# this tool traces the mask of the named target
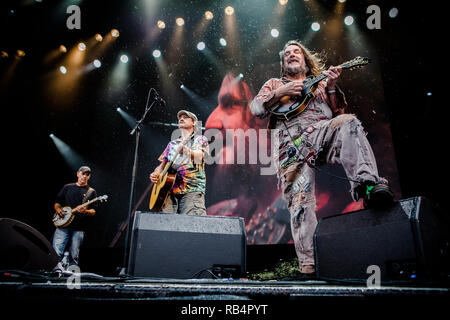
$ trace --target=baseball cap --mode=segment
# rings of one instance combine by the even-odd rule
[[[89,172],[90,173],[91,173],[91,169],[87,166],[82,166],[77,170],[83,173]]]
[[[177,118],[178,118],[183,114],[187,115],[189,118],[193,119],[194,122],[197,122],[197,116],[193,113],[186,110],[180,110],[177,114]]]

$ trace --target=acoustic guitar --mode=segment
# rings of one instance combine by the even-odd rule
[[[323,73],[316,77],[312,76],[307,77],[303,82],[304,86],[300,95],[295,97],[285,96],[281,98],[279,103],[274,106],[269,112],[274,115],[279,119],[288,120],[304,111],[314,96],[314,93],[318,86],[318,83],[328,77]],[[343,69],[348,69],[352,70],[363,66],[369,64],[369,59],[365,57],[359,57],[359,56],[349,61],[345,62],[338,66]],[[296,100],[293,102],[289,101]]]
[[[160,212],[166,200],[169,193],[172,189],[174,185],[176,177],[177,172],[172,166],[175,161],[179,155],[182,148],[191,140],[195,133],[193,133],[182,141],[178,147],[178,151],[170,162],[167,162],[165,166],[159,177],[158,182],[153,185],[151,194],[150,196],[149,209],[153,211]]]
[[[73,221],[75,217],[74,213],[83,208],[97,201],[104,202],[102,201],[107,201],[108,197],[107,195],[103,195],[95,198],[80,205],[74,208],[73,209],[67,206],[62,208],[62,212],[63,216],[62,218],[58,213],[55,213],[52,220],[55,227],[66,227],[70,225]]]

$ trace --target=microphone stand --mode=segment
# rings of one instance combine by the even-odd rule
[[[137,168],[138,152],[140,136],[141,128],[143,122],[147,114],[151,109],[155,103],[155,102],[159,101],[157,93],[155,89],[151,88],[148,95],[146,105],[145,111],[143,115],[139,121],[137,121],[135,126],[130,133],[130,135],[135,135],[136,140],[135,145],[134,160],[132,172],[131,188],[130,192],[129,205],[128,211],[126,236],[125,241],[123,262],[121,270],[119,276],[127,276],[127,266],[129,250],[128,248],[129,244],[129,239],[131,220],[133,205],[134,194]],[[155,97],[152,102],[150,106],[148,106],[150,95],[152,90],[155,91]]]

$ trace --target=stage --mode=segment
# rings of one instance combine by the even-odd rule
[[[17,273],[12,272],[6,276],[4,272],[0,288],[2,300],[5,305],[12,303],[19,305],[51,306],[56,309],[58,305],[71,306],[85,306],[108,307],[108,311],[116,310],[121,306],[164,308],[165,315],[180,318],[186,315],[205,315],[213,319],[241,316],[260,316],[257,318],[270,318],[298,307],[309,305],[316,307],[320,305],[335,307],[340,311],[344,307],[409,306],[413,308],[415,303],[425,306],[443,307],[448,298],[448,283],[408,281],[384,284],[378,287],[371,287],[363,283],[340,281],[327,281],[319,279],[305,280],[285,280],[259,281],[244,279],[168,279],[127,277],[123,278],[105,277],[91,273],[85,273],[56,277],[52,275]],[[315,312],[327,312],[326,308]],[[26,308],[21,310],[25,312],[31,311]],[[76,313],[79,309],[72,309]],[[412,310],[403,310],[408,313]]]

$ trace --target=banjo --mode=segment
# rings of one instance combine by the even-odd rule
[[[70,225],[74,219],[75,218],[75,214],[74,213],[83,208],[97,201],[104,202],[102,201],[107,201],[108,197],[107,195],[103,195],[95,198],[80,205],[74,208],[73,209],[67,206],[62,208],[62,212],[63,216],[62,218],[58,213],[55,213],[52,220],[55,227],[66,227]]]

